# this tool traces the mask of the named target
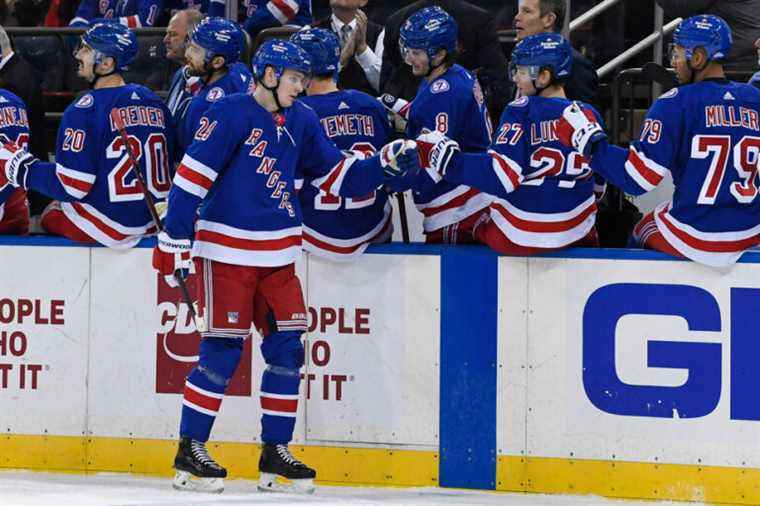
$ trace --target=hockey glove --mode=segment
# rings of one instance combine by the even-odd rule
[[[420,160],[420,165],[436,183],[442,180],[448,166],[455,154],[461,150],[457,142],[445,136],[439,132],[434,131],[422,134],[417,139],[418,149]]]
[[[587,158],[591,155],[593,144],[608,137],[591,110],[586,109],[582,109],[580,104],[576,100],[564,109],[562,117],[559,121],[558,128],[558,135],[562,143],[573,148]]]
[[[387,178],[402,177],[408,174],[415,175],[420,169],[416,142],[404,139],[400,139],[387,144],[381,149],[379,154],[381,165]]]
[[[26,188],[26,180],[29,166],[38,159],[17,145],[12,143],[4,144],[0,151],[0,166],[4,175],[0,177],[0,186],[4,186],[7,183],[16,188],[20,186]]]
[[[394,127],[397,132],[402,132],[405,130],[408,119],[411,103],[406,100],[394,96],[389,94],[384,94],[378,99],[387,110],[388,112]]]
[[[185,279],[190,273],[194,273],[194,266],[191,257],[191,243],[189,239],[173,239],[163,231],[158,234],[157,241],[157,245],[154,249],[152,263],[153,267],[163,275],[168,286],[173,288],[179,286],[176,276]]]

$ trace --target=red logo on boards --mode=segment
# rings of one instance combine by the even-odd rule
[[[156,392],[181,394],[184,388],[185,378],[197,364],[200,338],[186,304],[180,302],[182,298],[179,288],[169,288],[161,275],[157,275],[157,300],[158,318],[156,348]],[[245,340],[241,361],[226,391],[226,395],[243,396],[251,396],[251,378],[252,362],[251,338]],[[195,280],[191,278],[188,285]]]

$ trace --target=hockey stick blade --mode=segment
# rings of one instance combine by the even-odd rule
[[[654,62],[648,62],[642,66],[642,74],[648,79],[664,87],[666,91],[675,87],[678,86],[678,81],[675,75],[665,67]]]
[[[126,152],[131,163],[132,168],[157,231],[162,231],[163,229],[153,198],[149,191],[145,178],[139,169],[140,165],[134,153],[128,136],[125,129],[125,124],[119,113],[117,108],[113,108],[110,113],[110,118],[112,125],[118,132],[120,136]],[[181,275],[179,271],[175,271],[173,275],[181,291],[184,301],[187,305],[193,319],[196,325],[196,329],[200,332],[207,330],[205,320],[199,313],[199,307],[196,301],[191,298],[184,279]]]

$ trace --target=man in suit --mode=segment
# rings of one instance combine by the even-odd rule
[[[341,46],[340,70],[338,82],[339,88],[358,90],[376,97],[380,90],[380,77],[383,55],[384,31],[383,27],[369,20],[363,9],[366,5],[368,0],[330,0],[331,15],[315,22],[312,27],[331,30],[338,36]]]

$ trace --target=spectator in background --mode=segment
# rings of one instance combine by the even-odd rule
[[[760,0],[655,0],[664,9],[666,17],[670,18],[681,17],[688,17],[699,14],[712,14],[721,17],[730,26],[733,37],[733,45],[728,57],[724,62],[724,68],[728,70],[751,70],[755,65],[757,56],[754,44],[760,35]]]
[[[248,33],[253,41],[262,29],[287,25],[306,26],[313,22],[311,6],[311,0],[242,0],[245,18],[243,25],[244,30]]]
[[[517,14],[514,19],[517,40],[540,33],[561,32],[566,14],[566,0],[519,0]],[[568,99],[592,103],[596,96],[598,88],[598,76],[592,63],[573,48],[573,57],[572,72],[565,84],[565,92]]]
[[[376,96],[380,89],[380,76],[383,53],[383,43],[384,31],[383,27],[369,20],[362,9],[366,6],[368,0],[330,0],[331,16],[315,22],[312,27],[330,30],[337,35],[341,46],[340,70],[338,84],[339,89],[352,89]]]
[[[0,87],[17,95],[26,105],[27,109],[30,135],[29,150],[34,156],[47,162],[48,156],[46,145],[44,111],[41,89],[39,85],[40,80],[36,75],[31,65],[14,52],[10,39],[4,29],[0,26],[0,53],[2,57],[0,61]],[[29,195],[31,214],[36,215],[40,214],[50,199],[32,191]]]
[[[112,19],[129,28],[149,27],[154,25],[163,8],[163,0],[81,0],[74,17],[69,23],[70,26],[87,26],[95,18]]]
[[[178,112],[185,107],[193,95],[188,88],[188,82],[189,75],[185,55],[189,34],[200,22],[203,18],[203,14],[194,9],[186,9],[178,12],[170,19],[163,42],[166,49],[166,57],[172,65],[181,65],[172,78],[167,99],[167,105],[174,118],[181,116]]]
[[[400,27],[412,14],[426,7],[436,5],[440,6],[454,18],[459,27],[458,54],[457,62],[468,70],[475,70],[483,89],[490,112],[497,117],[508,100],[508,94],[511,89],[508,85],[506,58],[501,50],[494,23],[495,16],[487,11],[466,1],[456,0],[419,0],[389,16],[386,26],[380,83],[380,92],[411,101],[416,95],[421,79],[413,75],[411,68],[402,61],[399,46]]]

